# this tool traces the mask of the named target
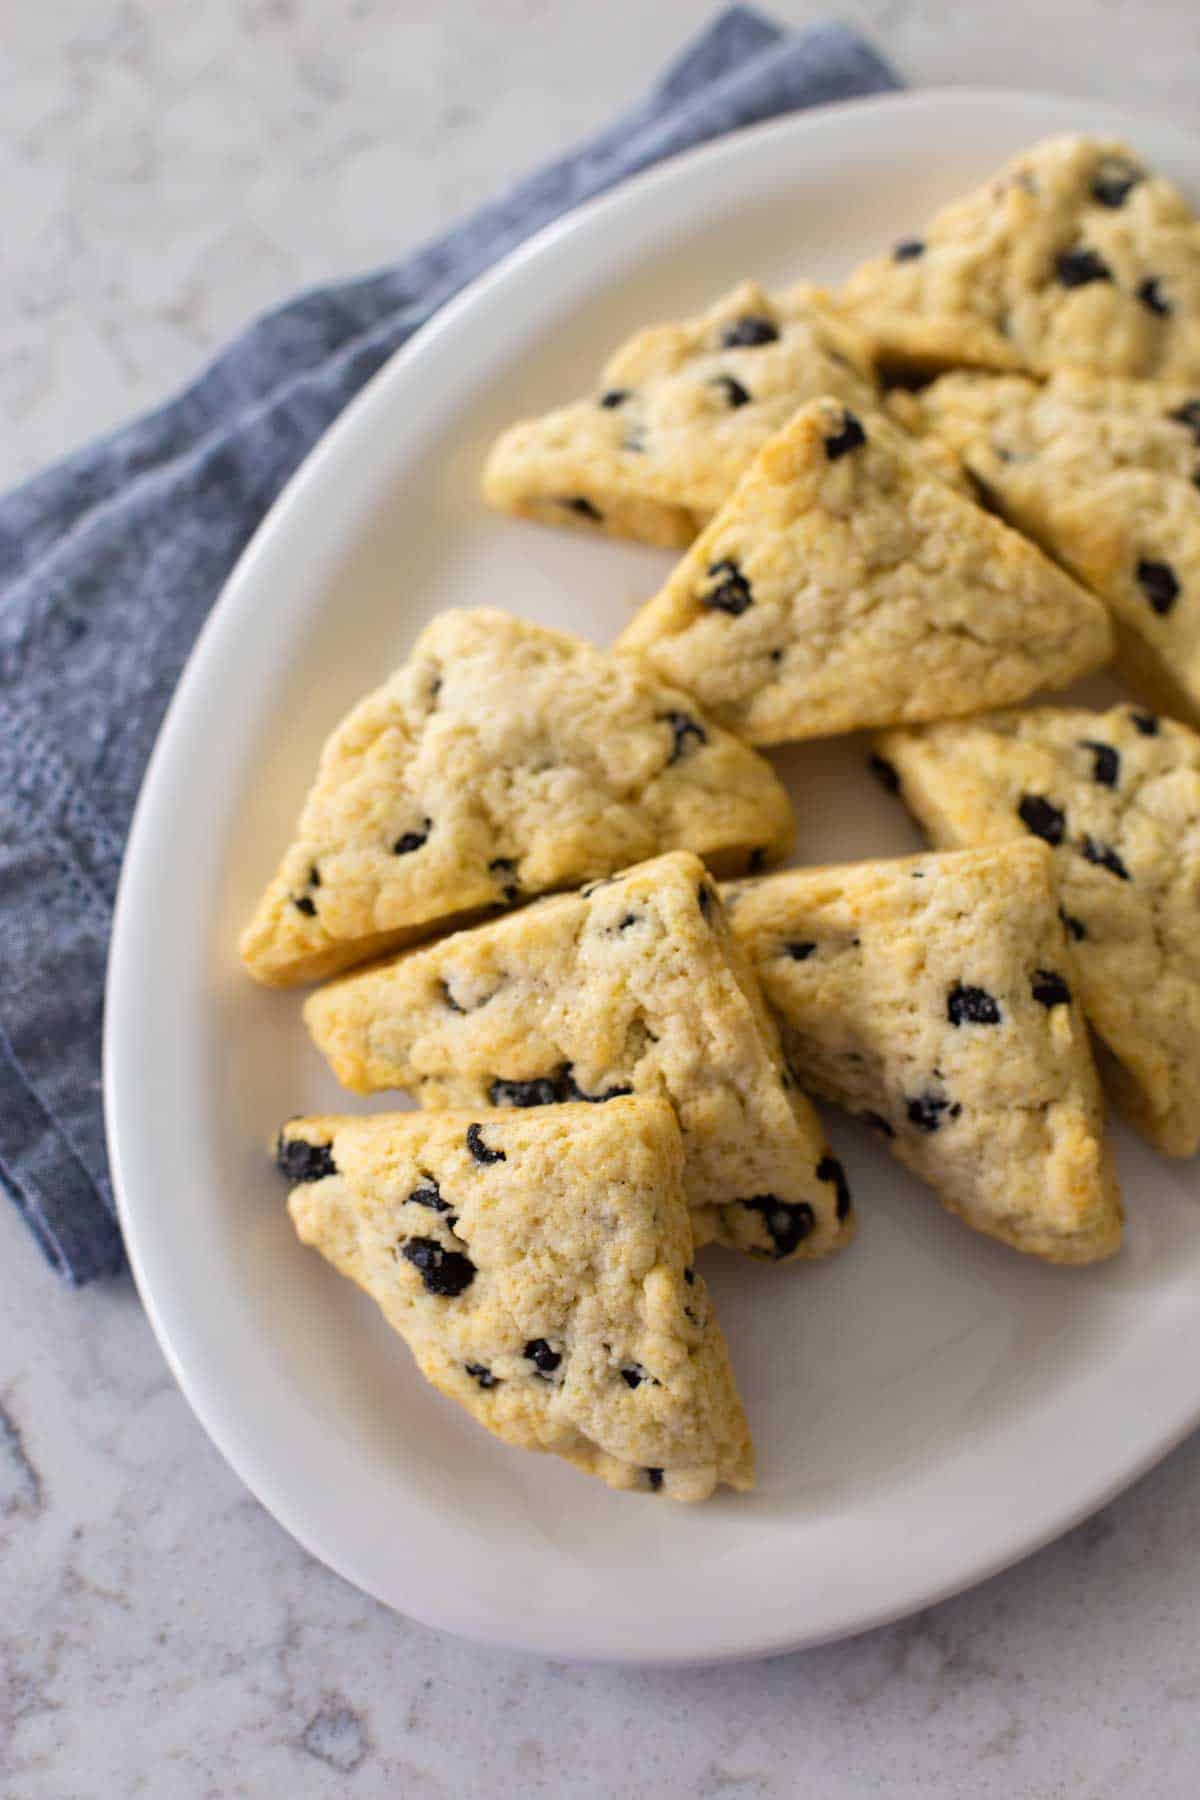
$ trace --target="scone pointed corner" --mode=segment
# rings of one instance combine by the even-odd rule
[[[766,445],[730,499],[618,642],[619,651],[646,659],[661,676],[687,686],[716,719],[750,743],[769,744],[979,712],[1066,684],[1109,660],[1114,643],[1105,607],[1027,541],[941,480],[914,441],[883,414],[826,397],[809,403]]]

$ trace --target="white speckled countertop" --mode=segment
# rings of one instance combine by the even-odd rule
[[[1194,1800],[1200,1681],[1200,1436],[1070,1537],[971,1594],[855,1642],[736,1669],[663,1673],[577,1668],[475,1650],[385,1612],[313,1562],[258,1508],[211,1447],[175,1389],[128,1281],[71,1295],[44,1269],[14,1214],[0,1206],[0,1784],[5,1800],[206,1800],[236,1796],[403,1796],[403,1800],[517,1796],[791,1797],[971,1800]],[[0,10],[0,422],[0,482],[7,483],[172,389],[254,311],[303,284],[386,261],[622,105],[712,8],[687,0],[619,10],[534,0],[121,0],[7,0]],[[866,29],[913,83],[988,82],[1102,96],[1192,123],[1200,80],[1200,25],[1194,0],[1013,0],[1000,9],[904,0],[849,0],[837,10]],[[799,22],[823,9],[777,0],[775,14]]]

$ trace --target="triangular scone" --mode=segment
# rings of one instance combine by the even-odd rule
[[[703,717],[689,697],[574,638],[491,609],[443,612],[422,633],[407,664],[349,715],[327,743],[292,844],[240,943],[250,973],[275,986],[312,980],[533,894],[577,884],[661,851],[686,846],[728,874],[774,859],[790,846],[794,820],[787,794],[767,763]]]
[[[484,475],[484,497],[498,509],[555,524],[572,524],[669,547],[686,546],[727,496],[756,452],[805,399],[827,392],[864,404],[874,392],[870,358],[857,331],[834,313],[818,290],[803,286],[772,299],[752,282],[744,282],[702,316],[649,328],[631,339],[609,360],[595,396],[509,428],[492,449]]]
[[[900,240],[891,253],[860,266],[843,287],[840,300],[873,339],[883,367],[932,371],[963,365],[1047,373],[1066,366],[1113,374],[1200,381],[1200,225],[1176,188],[1153,174],[1120,142],[1062,135],[1043,141],[1010,162],[995,179],[939,211],[919,234]]]
[[[1022,698],[1040,688],[1061,686],[1106,660],[1112,645],[1106,610],[1024,539],[932,475],[905,435],[880,413],[847,411],[837,399],[812,401],[766,446],[722,510],[620,639],[617,649],[642,655],[661,677],[686,686],[721,723],[755,744],[828,736],[865,726],[957,716]]]
[[[326,986],[309,998],[304,1013],[314,1040],[344,1084],[357,1092],[402,1087],[427,1107],[540,1106],[569,1099],[602,1102],[629,1092],[669,1097],[683,1129],[686,1185],[698,1242],[711,1239],[767,1257],[816,1256],[842,1245],[853,1232],[849,1195],[841,1168],[828,1152],[817,1116],[786,1074],[776,1028],[701,863],[693,856],[676,852],[575,894],[557,896]]]
[[[1051,852],[1041,843],[1022,841],[997,848],[799,871],[734,885],[724,893],[733,929],[750,956],[768,1000],[781,1020],[788,1065],[801,1083],[868,1121],[903,1163],[932,1187],[947,1208],[977,1230],[1054,1263],[1087,1263],[1112,1254],[1120,1245],[1121,1213],[1115,1174],[1104,1143],[1101,1093],[1082,1012],[1071,998],[1077,980],[1053,882]]]
[[[1200,1143],[1200,802],[1200,738],[1185,727],[1131,707],[1101,713],[1070,709],[1041,709],[881,736],[879,752],[895,772],[903,799],[936,842],[949,845],[991,844],[1031,834],[1052,845],[1065,921],[1072,937],[1084,1010],[1108,1052],[1101,1069],[1133,1123],[1157,1146],[1173,1155],[1190,1156]]]
[[[660,1491],[677,1500],[703,1500],[722,1482],[743,1490],[753,1486],[753,1448],[724,1343],[702,1278],[694,1269],[678,1127],[669,1105],[658,1099],[623,1099],[607,1107],[568,1106],[521,1114],[491,1111],[295,1119],[281,1133],[277,1161],[294,1185],[288,1206],[299,1236],[370,1294],[411,1349],[424,1376],[495,1435],[520,1448],[553,1452],[616,1488]]]
[[[992,506],[1110,604],[1115,620],[1118,665],[1136,691],[1150,703],[1200,726],[1200,389],[1069,372],[1040,386],[1027,378],[961,374],[945,377],[920,393],[896,398],[907,422],[919,424],[961,456]]]

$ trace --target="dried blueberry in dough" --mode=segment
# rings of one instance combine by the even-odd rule
[[[639,1364],[620,1368],[619,1373],[622,1380],[629,1389],[635,1390],[646,1381],[653,1385],[658,1385],[655,1378]]]
[[[1094,250],[1085,246],[1080,246],[1061,253],[1056,262],[1056,272],[1059,283],[1068,289],[1081,287],[1097,281],[1109,282],[1113,280],[1112,271],[1100,255]]]
[[[1031,986],[1032,998],[1048,1010],[1057,1006],[1070,1004],[1072,996],[1066,981],[1054,971],[1039,968],[1034,976]]]
[[[705,745],[708,740],[706,731],[694,718],[683,712],[673,711],[664,715],[664,721],[670,728],[672,735],[672,747],[667,766],[674,764],[692,748]]]
[[[702,605],[709,609],[721,611],[738,618],[754,604],[750,585],[736,560],[727,558],[709,565],[706,578],[715,584],[701,591],[698,597]]]
[[[432,829],[432,820],[426,817],[419,829],[404,832],[394,841],[392,848],[394,855],[405,855],[415,852],[424,846]]]
[[[572,1066],[568,1063],[564,1067],[562,1079],[564,1089],[561,1098],[591,1104],[603,1104],[619,1098],[628,1097],[633,1091],[632,1087],[622,1084],[612,1084],[599,1093],[590,1093],[583,1090],[576,1080]]]
[[[1159,277],[1148,277],[1141,282],[1137,289],[1137,299],[1153,314],[1160,317],[1169,317],[1173,309],[1163,290],[1162,283]]]
[[[300,1137],[288,1137],[281,1133],[277,1144],[276,1163],[281,1173],[292,1183],[312,1183],[334,1175],[337,1171],[331,1145],[310,1143]]]
[[[1161,560],[1141,557],[1136,564],[1136,576],[1138,583],[1154,612],[1160,616],[1165,616],[1173,609],[1182,588],[1177,576],[1169,564]]]
[[[554,1350],[545,1338],[536,1338],[527,1342],[524,1347],[523,1356],[533,1364],[538,1376],[548,1379],[559,1367],[562,1362],[562,1354]]]
[[[852,1201],[848,1182],[841,1162],[830,1154],[826,1154],[819,1162],[816,1170],[817,1178],[834,1186],[836,1197],[836,1215],[839,1221],[844,1221],[850,1212]]]
[[[1090,186],[1091,197],[1098,203],[1110,209],[1120,208],[1133,188],[1144,179],[1143,172],[1127,159],[1116,156],[1104,157],[1097,167]]]
[[[472,1261],[463,1253],[447,1249],[436,1240],[417,1236],[404,1243],[401,1254],[420,1274],[426,1292],[439,1297],[454,1298],[463,1293],[475,1279],[476,1269]]]
[[[1017,810],[1018,815],[1028,831],[1052,846],[1058,846],[1063,840],[1066,822],[1064,812],[1041,794],[1026,794],[1021,797]]]
[[[501,878],[501,898],[504,903],[511,904],[520,898],[521,891],[519,882],[516,878],[516,861],[508,856],[493,857],[488,864],[489,873]]]
[[[776,1260],[791,1256],[811,1233],[815,1224],[815,1215],[812,1207],[805,1202],[795,1203],[784,1202],[771,1193],[742,1199],[740,1206],[761,1218],[771,1243],[769,1254]]]
[[[989,993],[981,987],[956,983],[949,993],[947,1000],[947,1016],[951,1025],[957,1028],[970,1024],[994,1026],[1002,1022],[1002,1013],[998,1001]]]
[[[493,1079],[488,1088],[489,1104],[498,1107],[531,1108],[572,1101],[602,1103],[629,1095],[632,1090],[626,1085],[613,1085],[599,1093],[587,1093],[578,1084],[571,1064],[564,1063],[550,1075],[523,1080],[500,1078]]]
[[[906,1114],[910,1124],[922,1132],[932,1134],[941,1128],[944,1115],[955,1116],[955,1109],[947,1099],[930,1091],[926,1091],[906,1101]]]
[[[568,510],[585,519],[598,524],[603,523],[603,514],[595,504],[585,496],[572,496],[562,500],[561,504]]]
[[[1076,942],[1084,941],[1087,936],[1087,930],[1085,924],[1077,917],[1067,912],[1060,906],[1058,915],[1068,936]]]
[[[1079,848],[1082,855],[1089,862],[1105,869],[1119,879],[1127,882],[1131,880],[1130,874],[1119,852],[1112,846],[1099,841],[1085,833],[1080,841]]]
[[[466,1144],[474,1160],[481,1165],[492,1165],[506,1160],[505,1151],[489,1147],[483,1140],[481,1126],[476,1122],[468,1126],[466,1134]]]
[[[1112,787],[1118,786],[1120,772],[1120,756],[1116,748],[1109,744],[1091,739],[1082,739],[1079,746],[1089,751],[1093,759],[1092,777],[1097,783]]]
[[[493,1106],[526,1108],[551,1105],[565,1098],[559,1076],[555,1075],[522,1080],[497,1078],[490,1083],[488,1094],[489,1103]]]
[[[417,1187],[408,1194],[408,1203],[423,1206],[439,1214],[448,1214],[451,1210],[450,1204],[442,1197],[438,1182],[431,1176],[425,1176]]]
[[[862,423],[854,413],[847,409],[843,414],[841,428],[824,439],[825,456],[832,462],[863,446],[867,440]]]
[[[740,348],[757,347],[776,342],[779,338],[779,330],[772,320],[762,316],[746,315],[734,321],[724,329],[721,335],[722,346],[726,348]]]
[[[727,404],[732,410],[750,403],[752,396],[743,384],[731,375],[722,374],[713,378],[711,385],[720,389]]]

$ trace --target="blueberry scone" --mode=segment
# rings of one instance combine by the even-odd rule
[[[1054,1263],[1087,1263],[1114,1253],[1120,1245],[1121,1213],[1115,1174],[1104,1143],[1101,1093],[1083,1015],[1073,998],[1076,979],[1053,879],[1051,851],[1041,842],[1019,841],[994,848],[779,874],[724,890],[733,928],[752,960],[768,1001],[780,1019],[788,1063],[799,1082],[861,1117],[881,1135],[898,1159],[932,1187],[946,1207],[978,1231]]]
[[[849,1194],[841,1167],[827,1150],[816,1115],[786,1074],[776,1027],[701,863],[691,854],[674,852],[575,894],[557,896],[327,986],[309,997],[304,1013],[314,1040],[343,1084],[357,1092],[405,1088],[425,1107],[540,1106],[571,1100],[603,1103],[630,1092],[669,1097],[682,1127],[687,1188],[696,1236],[772,1258],[820,1255],[841,1245],[853,1233]]]
[[[1106,601],[1113,614],[1119,665],[1133,687],[1148,703],[1200,725],[1200,382],[1193,388],[1071,372],[1056,376],[1043,386],[1021,376],[948,375],[918,394],[897,397],[906,421],[930,431],[963,460],[992,506]]]
[[[486,1112],[302,1118],[285,1126],[278,1143],[278,1166],[293,1185],[288,1206],[299,1237],[369,1293],[410,1348],[424,1377],[499,1438],[523,1449],[553,1452],[615,1488],[658,1491],[678,1500],[704,1499],[722,1482],[742,1490],[753,1486],[753,1448],[725,1345],[702,1278],[694,1269],[678,1127],[668,1104],[658,1099],[623,1099],[604,1109],[573,1105],[532,1114]]]
[[[1185,727],[1135,708],[1119,707],[1103,714],[1073,709],[1039,709],[881,736],[878,747],[907,804],[936,843],[954,846],[996,844],[1028,835],[1043,839],[1052,849],[1064,920],[1073,942],[1083,1007],[1104,1048],[1102,1071],[1130,1119],[1151,1142],[1172,1155],[1190,1156],[1200,1144],[1200,773],[1200,738]]]
[[[755,744],[827,736],[866,726],[955,716],[1014,701],[1040,688],[1062,686],[1107,659],[1112,643],[1105,609],[1026,540],[932,475],[901,432],[882,413],[850,410],[834,398],[808,403],[762,451],[725,506],[619,640],[617,649],[643,657],[661,678],[684,685],[720,723]]]
[[[484,497],[501,510],[556,524],[576,525],[668,547],[684,547],[720,505],[757,451],[805,399],[828,391],[858,404],[875,392],[870,357],[857,330],[835,314],[818,290],[803,286],[772,299],[752,282],[744,282],[703,316],[647,328],[626,343],[608,362],[594,396],[511,427],[494,445],[484,475]]]
[[[275,986],[313,980],[528,895],[577,884],[663,850],[688,847],[728,874],[774,859],[789,848],[794,824],[788,796],[767,763],[703,716],[693,701],[653,675],[568,636],[491,609],[443,612],[423,632],[408,663],[350,714],[329,740],[290,847],[242,939],[241,954],[252,975]]]
[[[1070,367],[1111,374],[1200,381],[1200,226],[1179,191],[1152,172],[1121,142],[1068,134],[1043,141],[1011,161],[991,182],[940,210],[919,234],[903,238],[888,255],[863,264],[847,281],[839,298],[871,337],[883,367],[936,371],[963,365],[1044,373]]]

